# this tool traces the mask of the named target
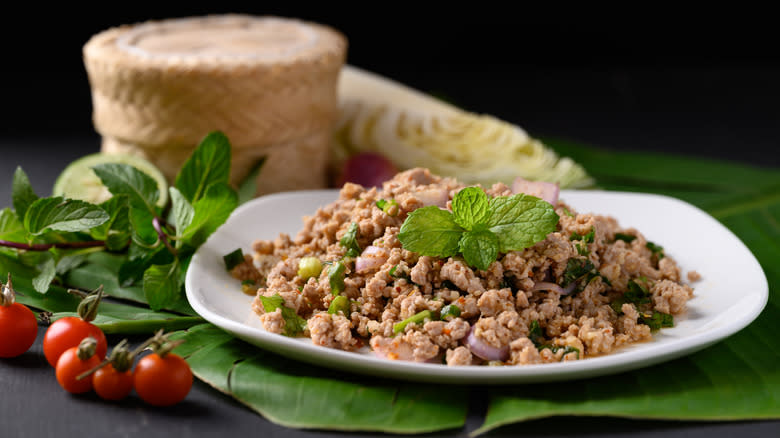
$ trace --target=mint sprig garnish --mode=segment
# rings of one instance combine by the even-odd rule
[[[498,254],[525,249],[542,240],[556,228],[559,218],[551,204],[538,198],[524,194],[489,198],[482,189],[475,187],[468,187],[459,191],[453,198],[451,211],[434,206],[423,207],[411,212],[401,227],[398,238],[405,249],[422,255],[436,257],[449,257],[461,254],[468,265],[485,271],[497,258]]]
[[[231,146],[226,136],[217,130],[206,135],[180,170],[173,186],[169,188],[171,201],[165,206],[158,205],[161,195],[156,179],[129,164],[110,162],[94,165],[92,169],[113,197],[99,205],[62,197],[40,197],[35,193],[25,172],[19,167],[14,174],[12,190],[13,209],[7,208],[0,211],[0,253],[15,255],[20,263],[30,270],[28,276],[37,292],[45,293],[53,282],[62,283],[70,271],[82,263],[87,254],[104,251],[123,256],[115,281],[120,287],[142,286],[145,300],[153,310],[170,309],[183,299],[183,279],[193,254],[217,228],[221,226],[239,203],[238,193],[230,185]]]

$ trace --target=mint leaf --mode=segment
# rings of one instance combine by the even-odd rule
[[[21,167],[17,167],[13,177],[12,188],[12,204],[20,221],[23,221],[26,214],[27,210],[38,198],[33,189],[27,175],[22,169]]]
[[[154,310],[159,310],[172,305],[179,299],[180,292],[179,273],[179,265],[176,260],[172,263],[164,265],[152,265],[144,272],[143,279],[143,291],[150,307]]]
[[[155,215],[151,212],[144,208],[133,207],[129,209],[129,218],[132,228],[132,237],[135,242],[144,245],[153,245],[160,239],[153,225],[153,222]]]
[[[194,214],[194,208],[175,186],[169,188],[170,197],[172,201],[172,219],[178,235],[181,235],[182,233],[192,222]],[[177,241],[178,246],[180,241]]]
[[[231,164],[231,146],[227,137],[222,132],[216,131],[208,134],[201,142],[179,171],[175,181],[175,186],[187,200],[194,204],[207,194],[208,188],[214,184],[227,184],[229,180]]]
[[[504,252],[523,249],[545,239],[547,235],[555,230],[559,218],[551,204],[538,198],[523,194],[519,194],[508,197],[495,197],[490,200],[491,213],[487,223],[489,229],[497,235],[499,240],[499,251]]]
[[[497,236],[492,232],[488,230],[479,230],[477,231],[468,231],[463,234],[459,242],[459,249],[468,264],[481,270],[487,270],[492,262],[496,260],[498,253],[499,241]]]
[[[220,226],[224,223],[238,204],[238,199],[234,190],[225,183],[218,183],[210,186],[203,197],[195,202],[193,206],[194,213],[190,225],[181,232],[182,239],[184,243],[196,248],[203,244],[210,235]]]
[[[344,280],[345,276],[346,267],[342,261],[337,261],[331,265],[328,271],[328,277],[332,295],[338,295],[344,290],[345,286]]]
[[[474,225],[485,224],[490,216],[489,200],[487,194],[481,189],[477,187],[468,187],[457,192],[453,198],[452,207],[455,222],[466,230],[472,230]]]
[[[14,211],[9,208],[0,209],[0,239],[11,241],[24,241],[27,234],[23,224]]]
[[[339,245],[347,249],[345,256],[348,257],[357,257],[361,253],[361,249],[357,241],[358,224],[353,221],[347,231],[340,240]]]
[[[237,266],[245,262],[244,254],[241,248],[239,248],[223,256],[223,260],[227,271],[231,271]]]
[[[660,260],[664,258],[664,251],[663,247],[654,243],[650,241],[646,241],[646,246],[653,254],[657,256],[657,260]]]
[[[128,245],[132,232],[132,227],[130,222],[128,197],[125,195],[114,196],[99,205],[109,215],[109,219],[103,224],[90,230],[90,235],[97,240],[105,240],[107,248],[112,251],[120,251]]]
[[[648,325],[652,330],[658,330],[663,327],[673,327],[674,325],[673,315],[655,311],[649,314],[640,313],[637,323]]]
[[[427,206],[414,210],[409,214],[401,227],[398,238],[405,249],[424,255],[438,257],[448,257],[454,255],[458,252],[459,242],[464,231],[455,221],[452,213],[435,206]]]
[[[254,166],[238,187],[237,192],[239,205],[240,205],[253,199],[257,192],[257,178],[267,158],[268,157],[262,157]]]
[[[295,336],[306,330],[307,325],[307,321],[299,316],[294,310],[288,307],[284,306],[284,299],[278,294],[271,297],[263,296],[259,297],[266,313],[274,312],[277,309],[281,309],[282,318],[285,320],[284,334],[287,336]]]
[[[32,203],[27,210],[23,222],[25,229],[34,235],[39,235],[48,230],[54,230],[70,232],[84,231],[105,223],[109,218],[108,213],[98,206],[87,202],[59,197],[41,198]]]
[[[156,215],[156,208],[155,206],[159,199],[159,189],[157,183],[152,177],[130,165],[119,163],[106,163],[97,165],[92,168],[95,173],[113,195],[127,195],[132,208],[144,209]]]
[[[33,286],[37,292],[43,293],[47,292],[52,281],[56,275],[56,264],[53,255],[49,252],[41,253],[41,259],[36,267],[39,272],[32,280]]]

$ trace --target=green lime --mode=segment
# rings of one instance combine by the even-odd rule
[[[104,202],[112,196],[92,169],[93,166],[106,163],[117,163],[130,165],[150,176],[157,182],[160,194],[157,206],[164,206],[168,198],[168,183],[161,171],[153,164],[147,160],[138,156],[123,154],[109,154],[100,152],[84,156],[72,162],[60,173],[53,187],[53,196],[62,196],[68,198],[81,200],[97,204]]]

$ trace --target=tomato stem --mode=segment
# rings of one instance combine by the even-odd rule
[[[83,320],[89,322],[93,321],[97,317],[99,303],[103,295],[103,285],[101,284],[97,289],[83,298],[79,304],[77,310],[79,317]]]

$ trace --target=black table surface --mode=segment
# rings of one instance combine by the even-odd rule
[[[564,64],[553,62],[502,62],[448,63],[444,59],[425,62],[422,57],[399,62],[400,55],[380,60],[367,56],[359,41],[349,61],[426,91],[443,95],[468,110],[491,114],[521,126],[534,136],[556,136],[613,149],[655,151],[731,161],[780,170],[780,109],[780,62],[758,56],[739,62],[714,62],[709,58],[687,63],[682,55],[653,62],[576,62]],[[42,353],[41,342],[45,328],[40,326],[38,339],[30,351],[18,358],[0,360],[0,437],[215,437],[219,436],[316,437],[344,436],[338,432],[298,430],[276,425],[198,380],[184,402],[166,409],[146,407],[135,396],[119,403],[102,402],[93,395],[73,396],[61,391]],[[92,129],[89,91],[77,49],[71,44],[67,62],[49,82],[39,80],[47,75],[39,69],[28,73],[6,69],[3,77],[20,83],[8,86],[6,104],[12,110],[0,132],[0,201],[2,206],[10,206],[11,178],[16,165],[25,168],[37,193],[47,196],[58,173],[73,159],[99,150],[99,137]],[[512,436],[708,437],[719,436],[759,437],[780,436],[780,421],[694,422],[630,420],[605,417],[587,418],[561,417],[530,421],[498,429],[487,435]],[[465,428],[437,433],[428,436],[466,436],[480,425],[485,409],[485,399],[475,396]],[[119,17],[108,18],[96,26],[119,25]],[[82,38],[100,27],[86,27],[75,38]],[[378,434],[347,434],[357,436],[382,436]]]

